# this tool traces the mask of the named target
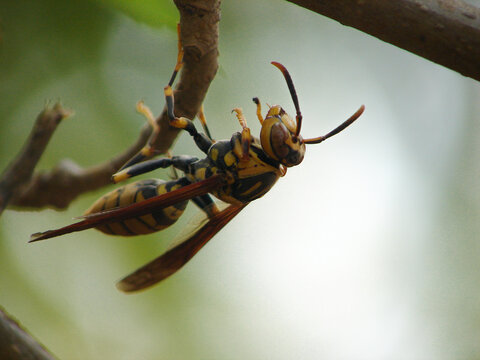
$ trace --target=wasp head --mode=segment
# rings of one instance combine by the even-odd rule
[[[260,136],[262,147],[269,156],[278,161],[285,166],[289,167],[297,165],[301,163],[304,157],[305,149],[305,144],[302,137],[296,134],[297,124],[285,111],[281,106],[275,105],[270,108],[262,125]]]
[[[302,121],[302,115],[300,109],[297,95],[290,75],[285,67],[281,64],[277,62],[272,62],[283,74],[288,86],[296,111],[296,115],[295,120],[290,117],[280,105],[271,106],[262,125],[260,136],[261,145],[266,154],[280,162],[284,166],[289,167],[297,165],[301,163],[304,157],[305,151],[305,144],[314,144],[319,143],[340,132],[356,120],[363,112],[365,108],[363,105],[348,119],[339,126],[327,134],[316,138],[308,139],[303,139],[300,133]],[[253,100],[257,102],[258,98]]]

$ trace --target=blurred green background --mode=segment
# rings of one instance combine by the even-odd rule
[[[129,296],[114,289],[115,281],[161,253],[189,215],[175,228],[164,233],[132,239],[108,237],[92,230],[36,244],[27,244],[30,233],[66,225],[108,189],[83,195],[64,212],[7,210],[0,221],[0,303],[60,359],[480,359],[480,161],[480,86],[474,81],[334,21],[282,1],[223,1],[220,28],[220,68],[205,101],[206,115],[215,138],[227,138],[240,127],[230,109],[242,106],[254,134],[260,132],[251,98],[257,95],[264,103],[279,104],[294,113],[284,79],[269,62],[275,59],[287,66],[296,85],[304,117],[303,136],[321,136],[352,114],[363,102],[367,112],[352,127],[324,144],[308,147],[304,163],[293,169],[265,197],[248,207],[180,272],[152,290]],[[4,168],[23,145],[36,116],[46,104],[59,100],[76,114],[58,128],[38,168],[47,169],[67,157],[86,167],[112,157],[134,141],[145,120],[135,112],[135,103],[142,98],[157,115],[164,105],[162,90],[176,59],[176,8],[169,2],[23,0],[0,0],[0,169]],[[189,137],[182,134],[173,151],[178,154],[200,154]],[[165,171],[149,175],[165,177]]]

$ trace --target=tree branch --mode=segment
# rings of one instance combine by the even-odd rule
[[[46,145],[40,147],[34,144],[38,136],[32,135],[26,145],[27,151],[5,171],[0,181],[0,213],[10,199],[10,204],[21,207],[46,207],[65,208],[80,194],[100,188],[111,183],[111,177],[123,164],[137,153],[148,142],[157,153],[165,153],[172,145],[179,131],[169,126],[168,118],[165,109],[157,119],[162,130],[149,139],[152,132],[148,125],[143,128],[137,141],[129,148],[113,159],[92,167],[84,169],[69,160],[64,160],[51,171],[40,172],[32,176],[32,172]],[[220,0],[175,0],[180,13],[181,37],[184,49],[184,64],[175,93],[175,109],[178,116],[183,116],[193,119],[198,112],[218,68],[218,25],[220,17]],[[36,131],[41,133],[48,132],[48,140],[53,132],[54,127],[50,132],[43,123],[35,126]]]
[[[220,15],[220,0],[174,0],[180,14],[181,38],[184,50],[183,66],[178,84],[175,90],[175,109],[176,115],[194,119],[207,93],[209,86],[215,75],[218,68],[218,35]],[[150,145],[159,153],[165,153],[172,145],[179,131],[170,125],[165,108],[157,120],[161,128],[160,135],[150,140]]]
[[[0,215],[7,204],[18,206],[39,207],[51,206],[64,209],[81,193],[102,187],[111,182],[111,175],[148,143],[158,152],[164,153],[170,148],[179,131],[169,126],[165,109],[157,120],[161,127],[160,133],[149,139],[152,133],[150,126],[144,126],[136,142],[122,153],[110,160],[87,169],[83,169],[70,160],[64,160],[51,171],[37,173],[32,176],[35,167],[59,122],[71,113],[56,104],[52,109],[46,109],[38,116],[30,136],[23,149],[0,176]],[[198,111],[218,68],[218,25],[220,17],[220,0],[175,0],[180,13],[181,35],[185,53],[183,70],[176,89],[175,104],[177,115],[193,119]],[[0,309],[0,359],[27,359],[50,360],[54,358],[24,331]]]
[[[29,137],[21,151],[13,161],[9,164],[0,177],[0,215],[7,205],[11,198],[16,192],[19,187],[29,181],[31,177],[35,167],[44,151],[50,139],[61,120],[69,115],[70,111],[63,109],[58,103],[52,108],[47,108],[38,115]]]
[[[345,25],[350,26],[451,69],[463,75],[480,81],[480,9],[461,0],[396,0],[392,1],[378,0],[287,0],[303,7],[336,20]]]
[[[45,348],[29,335],[17,322],[12,319],[0,307],[0,359],[9,360],[54,360],[54,357],[45,350]]]
[[[58,209],[66,208],[76,197],[85,192],[92,191],[105,186],[111,183],[111,176],[128,160],[140,150],[148,139],[151,133],[151,127],[144,127],[135,143],[114,158],[97,165],[84,169],[71,160],[66,159],[61,161],[58,165],[51,170],[38,172],[26,183],[18,187],[14,195],[11,199],[10,204],[19,207],[33,207],[37,208],[46,207],[54,207]]]

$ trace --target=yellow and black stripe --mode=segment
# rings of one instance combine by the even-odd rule
[[[167,193],[180,187],[185,185],[186,180],[183,178],[178,180],[166,181],[155,179],[140,180],[114,190],[97,200],[85,213],[85,215],[125,206],[156,196]],[[97,229],[107,234],[115,235],[130,236],[153,233],[164,229],[176,222],[183,213],[187,205],[188,201],[184,201],[162,209],[157,210],[152,213],[125,220],[118,222],[103,224],[97,227]]]

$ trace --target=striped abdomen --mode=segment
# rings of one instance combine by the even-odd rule
[[[166,181],[158,179],[149,179],[135,182],[111,191],[96,201],[85,213],[85,215],[94,213],[109,209],[126,206],[146,199],[172,191],[182,186],[182,179],[178,180]],[[189,201],[185,201],[162,209],[157,210],[152,213],[117,222],[101,225],[95,228],[107,234],[129,236],[147,234],[162,230],[175,223],[182,214],[188,202]]]

